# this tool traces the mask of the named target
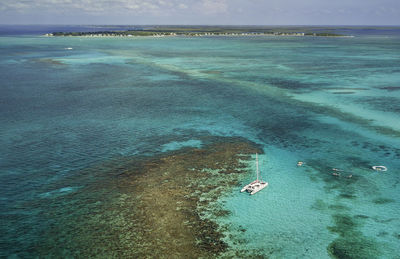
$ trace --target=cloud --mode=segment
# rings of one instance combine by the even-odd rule
[[[182,3],[178,5],[178,8],[181,9],[186,9],[189,7],[185,4]]]
[[[31,21],[45,19],[56,22],[61,20],[74,23],[95,21],[99,23],[152,23],[183,24],[287,24],[391,24],[399,24],[400,0],[356,0],[352,1],[346,0],[255,0],[0,0],[0,21]]]
[[[228,5],[226,0],[202,0],[200,3],[199,8],[200,6],[200,11],[205,14],[209,15],[225,13],[228,11]]]
[[[32,11],[32,10],[48,12],[51,11],[56,12],[71,12],[95,14],[124,13],[152,13],[152,14],[164,12],[172,12],[176,9],[185,9],[189,6],[185,5],[185,1],[173,0],[166,1],[164,0],[88,0],[37,0],[33,1],[21,0],[0,0],[0,10],[5,10],[23,13]]]
[[[0,0],[0,10],[7,10],[22,13],[28,13],[34,11],[32,10],[45,12],[64,13],[69,12],[95,14],[124,13],[124,14],[131,13],[141,14],[146,13],[163,15],[174,14],[182,10],[188,10],[194,14],[207,15],[223,14],[228,12],[228,0],[200,0],[196,1],[192,0],[33,0]]]

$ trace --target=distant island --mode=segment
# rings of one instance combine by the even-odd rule
[[[72,36],[95,37],[124,37],[147,36],[157,37],[174,36],[187,36],[191,37],[208,36],[305,36],[340,37],[348,37],[350,36],[328,31],[332,28],[326,28],[326,31],[320,31],[324,28],[316,27],[275,27],[253,26],[240,26],[236,27],[230,26],[178,26],[174,27],[164,26],[156,26],[148,27],[123,30],[113,30],[84,32],[54,32],[45,34],[45,36]]]

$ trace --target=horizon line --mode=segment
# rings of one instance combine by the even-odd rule
[[[397,25],[393,24],[380,25],[368,24],[281,24],[277,25],[267,24],[84,24],[86,23],[78,24],[70,24],[62,23],[58,24],[58,23],[53,24],[47,23],[29,23],[24,24],[4,23],[0,23],[0,26],[8,25],[11,26],[25,26],[40,25],[63,26],[232,26],[272,26],[270,27],[277,26],[318,26],[341,27],[400,27],[400,24]]]

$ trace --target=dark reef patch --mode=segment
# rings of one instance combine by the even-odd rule
[[[355,193],[355,189],[353,185],[363,179],[363,177],[358,175],[353,175],[349,172],[339,172],[339,175],[334,175],[335,171],[332,170],[333,166],[328,164],[323,161],[314,159],[307,160],[307,166],[313,168],[317,173],[312,176],[317,177],[321,180],[325,182],[324,189],[328,192],[335,191],[333,190],[339,191],[339,197],[353,199],[357,197]],[[349,175],[352,175],[351,178],[349,178]]]
[[[337,87],[326,87],[328,88],[324,88],[324,90],[339,90],[337,91],[344,90],[351,90],[355,91],[362,90],[371,90],[367,88],[357,87],[351,88],[353,87],[345,87],[341,88]]]
[[[342,204],[332,204],[334,205],[330,205],[329,208],[330,209],[337,211],[345,211],[351,209],[347,206]]]
[[[398,91],[400,90],[400,86],[387,86],[385,87],[380,87],[380,89],[388,91]]]
[[[352,217],[344,214],[334,214],[333,217],[335,224],[336,225],[332,227],[328,227],[329,230],[333,232],[337,233],[341,235],[345,235],[348,231],[354,231],[354,230],[357,226],[357,224],[353,219]]]
[[[365,237],[358,229],[362,223],[356,220],[356,219],[360,217],[352,217],[348,215],[344,214],[336,214],[332,216],[336,225],[327,228],[332,232],[339,234],[339,237],[332,242],[327,248],[330,255],[335,258],[342,258],[346,259],[359,258],[375,258],[379,257],[379,251],[377,243],[371,238]]]
[[[339,238],[334,241],[330,244],[328,248],[328,252],[335,258],[346,259],[361,258],[365,259],[372,258],[378,258],[378,254],[376,249],[374,248],[375,244],[374,242],[368,239],[364,238],[359,238],[356,237],[352,238]]]
[[[336,92],[331,92],[334,94],[353,94],[357,92],[352,91],[338,91]]]
[[[400,137],[400,131],[393,129],[389,127],[371,124],[371,121],[353,114],[345,112],[333,107],[325,106],[319,104],[315,104],[303,101],[291,99],[292,102],[295,102],[298,108],[305,108],[314,112],[318,114],[322,114],[331,116],[336,118],[340,120],[352,123],[355,123],[373,131],[386,135]],[[394,105],[397,107],[398,103],[397,101]]]
[[[387,198],[381,197],[379,198],[377,198],[373,200],[373,203],[378,204],[384,204],[394,202],[395,200]]]
[[[375,222],[380,223],[381,223],[385,224],[391,222],[395,220],[397,220],[397,218],[382,219],[380,218],[374,217],[372,218]]]
[[[322,88],[323,87],[327,85],[325,84],[320,83],[302,82],[302,81],[283,78],[271,77],[272,78],[268,78],[265,80],[267,84],[270,84],[276,87],[283,89],[293,90],[298,91],[298,90],[305,91],[317,90]]]
[[[98,257],[115,258],[213,258],[225,252],[233,253],[240,257],[258,256],[258,251],[242,251],[229,246],[224,240],[226,227],[218,225],[215,218],[228,216],[230,212],[215,203],[219,197],[236,185],[247,169],[245,161],[249,159],[251,154],[263,152],[257,145],[242,138],[202,137],[203,148],[186,148],[157,155],[152,157],[146,156],[121,157],[78,172],[50,187],[54,190],[80,182],[85,184],[74,192],[35,201],[48,209],[40,216],[53,224],[43,233],[43,240],[35,247],[35,254],[41,257],[66,257],[89,258]]]
[[[348,156],[350,157],[346,157],[346,161],[352,166],[350,167],[357,168],[371,168],[371,165],[369,161],[361,158],[360,157],[352,156]]]
[[[360,214],[353,216],[356,218],[366,219],[370,217],[369,216]]]
[[[349,215],[350,209],[348,202],[353,202],[357,199],[358,189],[363,191],[365,186],[370,186],[366,178],[360,175],[353,175],[349,178],[350,171],[333,171],[332,166],[323,161],[314,159],[307,161],[307,165],[318,173],[312,174],[316,177],[325,182],[324,188],[327,193],[337,193],[337,199],[334,203],[330,204],[322,200],[317,199],[312,206],[313,209],[322,210],[332,213],[334,225],[328,227],[328,230],[339,235],[327,248],[328,253],[334,258],[377,258],[380,254],[379,245],[373,238],[365,236],[360,229],[369,217],[361,214],[353,216]],[[344,168],[363,167],[367,167],[367,161],[355,157],[351,157],[346,160]]]
[[[343,192],[339,194],[340,199],[341,198],[348,199],[356,199],[357,197],[354,193],[354,191],[351,191],[347,192]]]
[[[381,97],[363,97],[357,100],[356,102],[362,104],[367,102],[369,107],[370,106],[375,110],[383,111],[386,112],[390,112],[399,113],[400,111],[400,105],[398,101],[398,98],[394,97],[385,97],[379,96]]]

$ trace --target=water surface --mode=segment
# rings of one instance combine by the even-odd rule
[[[224,37],[108,38],[50,37],[19,35],[0,37],[0,206],[0,255],[27,257],[51,255],[38,245],[54,223],[43,213],[54,210],[54,220],[69,211],[85,212],[74,199],[83,199],[80,190],[103,178],[101,172],[86,170],[122,157],[152,156],[190,146],[199,148],[205,136],[226,136],[241,137],[260,144],[265,154],[260,157],[262,175],[270,183],[267,189],[252,197],[239,193],[241,183],[219,203],[231,213],[216,220],[227,229],[225,241],[236,249],[253,251],[271,258],[328,258],[333,255],[338,257],[395,258],[399,249],[400,228],[399,221],[400,119],[400,59],[399,30],[394,28],[382,35],[354,28],[355,38],[293,37]],[[370,169],[374,165],[386,165],[389,171],[380,173]],[[332,167],[343,170],[340,177],[332,176]],[[305,167],[295,167],[298,160],[306,161]],[[250,169],[245,184],[254,177]],[[108,194],[118,196],[118,190],[111,189]],[[100,195],[85,193],[87,199]],[[71,239],[80,233],[69,233]]]

